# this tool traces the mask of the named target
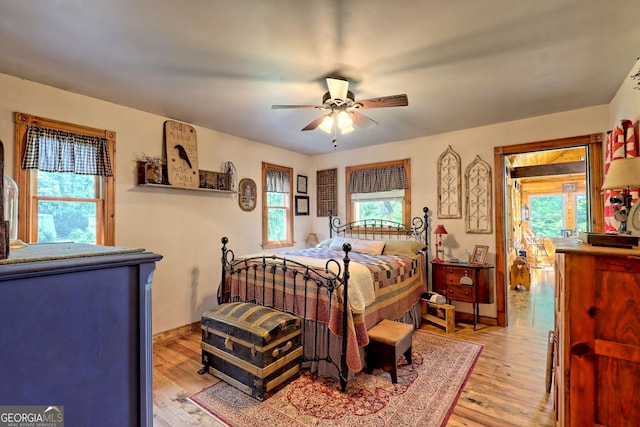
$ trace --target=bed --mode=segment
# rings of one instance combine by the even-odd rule
[[[218,294],[218,304],[241,301],[268,306],[303,318],[303,367],[312,369],[320,375],[337,377],[344,392],[349,378],[364,367],[364,348],[369,342],[367,331],[383,319],[392,319],[420,326],[420,298],[427,284],[428,218],[429,209],[424,207],[422,217],[414,217],[409,225],[386,220],[371,219],[342,224],[340,218],[329,215],[329,238],[313,248],[286,252],[253,254],[236,257],[226,237],[222,237],[222,276]]]

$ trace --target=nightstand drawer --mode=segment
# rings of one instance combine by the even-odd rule
[[[445,296],[447,299],[461,301],[471,302],[475,302],[475,287],[471,286],[448,284],[445,289]]]
[[[463,277],[467,277],[469,281],[473,281],[473,277],[475,272],[465,268],[450,267],[445,269],[444,276],[444,280],[446,284],[452,284],[457,285],[461,284],[461,280]]]

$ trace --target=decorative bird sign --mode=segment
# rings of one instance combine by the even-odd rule
[[[171,120],[166,120],[164,126],[164,143],[165,157],[167,160],[167,180],[170,185],[178,187],[191,188],[198,188],[200,184],[200,173],[198,157],[196,130],[191,125]]]
[[[179,157],[184,160],[185,160],[190,169],[192,169],[192,164],[190,160],[187,152],[183,146],[179,144],[175,145],[174,148],[178,150]]]

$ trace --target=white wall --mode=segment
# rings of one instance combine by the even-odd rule
[[[155,190],[135,187],[135,157],[143,152],[152,155],[161,153],[163,123],[167,118],[0,74],[0,138],[5,143],[6,173],[13,175],[13,111],[117,131],[116,178],[116,246],[141,247],[165,256],[157,265],[153,287],[153,334],[198,321],[202,312],[213,305],[220,275],[220,238],[227,235],[236,254],[260,250],[261,221],[260,208],[248,213],[240,209],[234,195],[163,189]],[[321,239],[328,237],[327,218],[315,218],[315,170],[338,168],[338,214],[344,218],[344,166],[407,158],[412,160],[412,215],[422,215],[423,205],[432,209],[431,226],[443,223],[450,233],[445,241],[446,256],[460,257],[478,243],[491,247],[487,262],[494,262],[495,234],[465,234],[463,220],[440,220],[436,218],[437,183],[436,160],[449,144],[461,156],[463,169],[478,155],[493,167],[493,147],[608,131],[617,119],[626,118],[637,121],[640,116],[640,91],[631,89],[631,79],[626,78],[611,104],[387,144],[366,149],[348,150],[348,136],[339,141],[339,152],[310,157],[224,134],[196,126],[200,169],[219,170],[227,159],[235,164],[239,178],[251,178],[260,184],[262,161],[294,167],[294,174],[308,175],[311,216],[295,218],[296,247],[302,247],[307,232],[316,231]],[[495,305],[482,305],[480,315],[496,317]],[[459,310],[471,312],[469,305],[456,303]]]
[[[117,131],[115,168],[116,186],[116,246],[144,248],[164,256],[163,260],[158,263],[153,282],[153,334],[198,321],[203,311],[213,305],[220,278],[221,236],[229,236],[231,246],[237,254],[260,251],[261,231],[261,199],[253,212],[242,212],[235,195],[172,189],[152,189],[136,187],[135,158],[143,152],[149,155],[161,155],[164,122],[166,118],[99,100],[0,74],[0,137],[5,147],[5,173],[13,176],[14,136],[13,113],[17,111],[48,118]],[[200,169],[221,171],[224,161],[232,161],[237,168],[238,178],[251,178],[260,186],[262,161],[294,167],[294,174],[314,175],[309,157],[196,126]],[[301,248],[312,223],[311,217],[299,216],[295,218],[295,238]]]
[[[478,155],[494,169],[494,147],[546,140],[580,135],[605,132],[609,125],[609,110],[607,105],[600,106],[459,131],[454,132],[349,151],[343,150],[333,153],[314,157],[314,169],[319,170],[338,167],[338,215],[344,218],[345,210],[345,166],[370,163],[407,158],[411,158],[412,216],[422,216],[422,206],[428,206],[431,212],[431,231],[438,224],[443,224],[449,233],[444,241],[445,256],[463,258],[466,252],[472,252],[474,245],[488,245],[490,249],[486,262],[495,263],[495,220],[492,234],[466,234],[464,223],[464,210],[462,219],[437,219],[437,174],[436,165],[438,157],[449,145],[461,156],[463,171]],[[315,227],[321,240],[328,237],[326,222],[326,218],[316,218]],[[480,315],[496,318],[495,304],[480,306]],[[472,308],[469,304],[455,302],[457,310],[472,313]],[[435,254],[434,235],[430,234],[431,250]],[[348,146],[346,138],[341,143],[342,147]]]
[[[640,134],[638,129],[640,118],[640,93],[639,79],[632,80],[630,76],[634,75],[640,71],[640,59],[638,59],[623,81],[618,91],[610,105],[610,118],[608,130],[614,127],[616,123],[623,119],[628,119],[632,121],[634,125],[636,134],[636,139],[640,138]],[[639,89],[635,89],[637,86]]]

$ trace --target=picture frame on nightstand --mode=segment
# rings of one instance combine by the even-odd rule
[[[484,245],[475,245],[474,248],[470,262],[472,264],[483,264],[485,263],[485,259],[488,252],[488,246]]]

